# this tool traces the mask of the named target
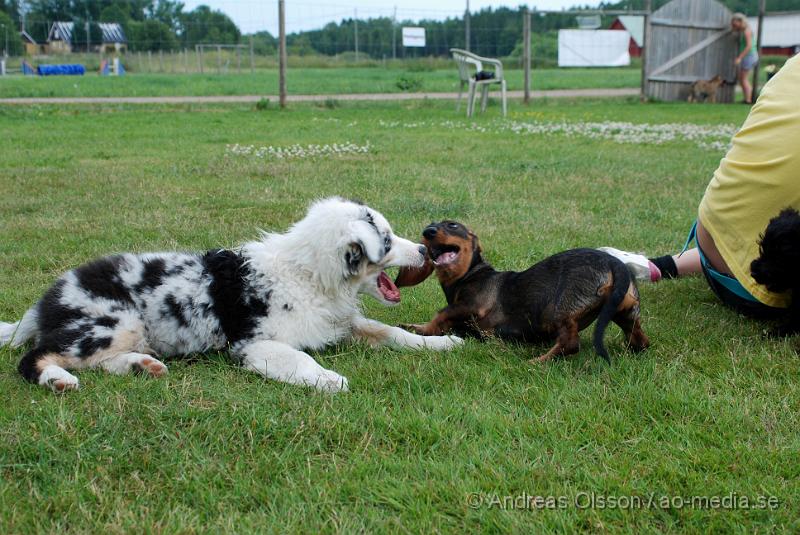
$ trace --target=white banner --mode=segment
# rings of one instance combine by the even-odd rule
[[[559,30],[558,37],[558,67],[599,67],[626,66],[630,64],[629,48],[630,35],[627,31],[611,30]]]
[[[426,47],[426,36],[424,27],[402,27],[402,44],[406,47]]]

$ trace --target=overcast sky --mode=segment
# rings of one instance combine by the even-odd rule
[[[286,23],[288,32],[319,28],[330,22],[352,17],[357,9],[359,18],[391,16],[396,5],[398,19],[415,19],[426,18],[443,19],[449,16],[460,16],[465,9],[466,4],[465,0],[418,0],[402,1],[380,0],[286,0]],[[244,34],[266,29],[276,36],[277,32],[277,0],[185,0],[186,10],[190,10],[198,5],[205,4],[222,11],[232,18]],[[528,4],[541,10],[570,8],[577,3],[584,5],[595,3],[590,0],[579,2],[571,0],[537,0]],[[485,0],[470,0],[470,10],[478,10],[485,7],[515,7],[525,2],[509,2]]]

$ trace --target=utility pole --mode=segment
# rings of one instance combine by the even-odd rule
[[[89,19],[88,4],[85,12],[86,14],[85,32],[86,30],[86,53],[88,54],[90,51],[90,21]]]
[[[466,7],[464,19],[465,21],[465,50],[470,51],[470,17],[469,0],[466,0]]]
[[[286,108],[286,102],[287,92],[286,87],[286,72],[287,62],[286,43],[285,20],[285,9],[284,0],[278,0],[279,10],[279,100],[281,108]]]
[[[396,42],[397,12],[397,8],[395,5],[394,12],[392,22],[392,59],[395,60],[396,58]]]
[[[357,63],[359,59],[358,34],[358,22],[357,7],[354,10],[354,35],[355,55],[355,59]]]
[[[523,10],[523,59],[524,63],[523,67],[524,71],[524,103],[528,105],[530,100],[531,80],[531,14],[528,8],[526,6]]]
[[[764,22],[764,17],[766,9],[766,0],[760,0],[759,7],[757,41],[756,49],[759,55],[761,54],[762,39]],[[760,60],[753,69],[752,80],[752,99],[753,103],[757,99],[759,87],[759,82]]]
[[[652,7],[652,0],[646,0],[645,4],[644,27],[643,31],[644,33],[643,37],[644,51],[641,58],[641,76],[640,99],[641,102],[645,102],[647,98],[648,66],[647,57],[651,51],[652,29],[651,23]]]

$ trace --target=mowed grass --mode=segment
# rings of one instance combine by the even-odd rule
[[[537,367],[525,362],[548,347],[472,341],[449,353],[392,351],[345,343],[315,356],[323,365],[349,377],[351,393],[332,396],[266,381],[229,363],[222,353],[169,362],[170,375],[159,380],[81,371],[82,390],[60,397],[20,379],[15,367],[24,350],[0,348],[0,533],[47,532],[215,533],[224,532],[407,532],[796,533],[799,529],[799,361],[792,342],[764,338],[765,325],[740,317],[717,302],[700,277],[642,286],[643,326],[654,345],[641,355],[628,354],[615,325],[606,334],[614,364],[608,366],[592,352],[587,330],[578,356]],[[334,109],[306,106],[258,113],[247,107],[0,107],[0,128],[6,135],[0,167],[0,319],[17,320],[61,272],[99,255],[121,251],[192,250],[230,246],[255,237],[257,228],[281,230],[301,216],[310,200],[329,195],[357,196],[384,213],[401,236],[415,237],[429,221],[447,217],[468,223],[480,237],[487,257],[499,268],[520,269],[567,247],[609,245],[663,255],[681,247],[700,197],[722,154],[682,142],[641,146],[575,137],[496,133],[497,105],[474,121],[488,132],[449,127],[465,125],[449,103],[353,104]],[[632,100],[512,104],[512,120],[740,123],[748,110],[740,106],[641,105]],[[279,161],[225,156],[225,144],[284,145],[341,142],[371,143],[370,155]],[[775,496],[776,510],[669,507],[634,509],[583,506],[613,498],[732,496]],[[403,304],[388,309],[364,298],[367,315],[390,324],[428,320],[445,302],[439,286],[433,280],[403,291]],[[494,496],[551,497],[566,500],[564,509],[525,510],[491,505]],[[484,504],[470,508],[471,492],[485,497]],[[407,124],[389,129],[379,121]]]
[[[0,78],[0,98],[23,97],[170,96],[251,95],[276,95],[278,91],[278,74],[277,69],[238,74],[144,74],[134,73],[121,77],[106,77],[91,73],[81,77],[62,77],[12,76]],[[287,86],[290,94],[396,93],[406,91],[445,92],[458,91],[458,75],[455,66],[451,69],[416,71],[401,69],[367,68],[305,68],[289,69],[287,77]],[[634,68],[580,69],[535,69],[532,74],[533,89],[606,88],[639,87],[641,71]],[[510,90],[523,90],[523,75],[520,69],[507,70],[508,86]]]

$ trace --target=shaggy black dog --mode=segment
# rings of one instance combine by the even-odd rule
[[[780,336],[786,336],[800,332],[800,278],[800,213],[792,208],[786,208],[777,216],[770,221],[760,241],[760,256],[751,263],[751,274],[757,282],[764,285],[772,292],[781,292],[792,291],[792,300],[787,315],[788,322],[779,327],[775,333]]]

